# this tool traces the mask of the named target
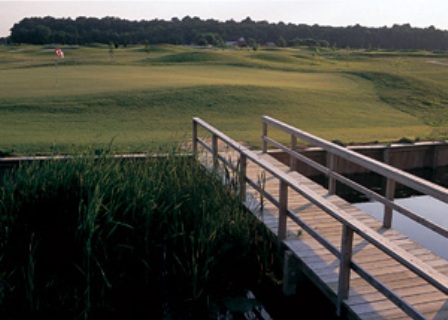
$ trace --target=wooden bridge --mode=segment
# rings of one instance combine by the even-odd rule
[[[224,182],[236,184],[242,202],[278,237],[281,247],[285,249],[284,290],[291,291],[294,287],[297,274],[305,274],[334,304],[336,314],[352,319],[448,319],[448,261],[417,244],[406,236],[391,228],[393,215],[402,214],[447,239],[448,230],[397,204],[394,200],[394,193],[397,182],[448,204],[448,190],[439,186],[357,153],[324,140],[269,117],[262,117],[262,151],[253,151],[230,138],[199,118],[193,118],[193,149],[202,163],[216,172],[223,172]],[[349,179],[333,170],[334,164],[339,159],[350,161],[384,177],[386,185],[384,196]],[[379,221],[335,195],[337,182],[347,185],[384,205],[384,219]],[[326,175],[328,179],[328,189],[318,185],[296,171],[298,161],[303,162]],[[328,153],[326,166],[314,162],[299,152],[299,142],[322,148]],[[269,155],[268,148],[269,144],[290,154],[290,165],[282,164]],[[271,137],[284,133],[291,145],[286,146]]]

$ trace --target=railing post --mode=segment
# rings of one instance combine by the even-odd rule
[[[434,172],[437,167],[438,167],[439,159],[439,150],[441,146],[442,145],[436,144],[438,145],[434,145],[431,150],[432,150],[433,155],[432,158],[432,168]]]
[[[304,279],[305,277],[301,271],[300,266],[296,258],[293,253],[289,250],[285,250],[284,255],[284,259],[283,272],[282,291],[286,296],[290,296],[296,294],[296,289],[298,282]]]
[[[195,156],[197,155],[198,147],[198,140],[197,123],[193,118],[192,129],[192,141],[193,155]]]
[[[393,201],[395,193],[396,183],[394,180],[388,178],[386,182],[386,188],[385,195],[386,199]],[[383,227],[387,228],[391,228],[392,224],[393,213],[393,209],[389,206],[385,205],[384,209],[383,226]]]
[[[338,293],[337,302],[337,315],[340,316],[341,314],[343,301],[349,297],[350,281],[351,262],[353,245],[353,230],[344,223],[343,228],[341,246],[340,264],[339,273]]]
[[[291,154],[290,159],[290,169],[293,171],[297,171],[297,159],[293,156]],[[295,151],[297,144],[297,137],[293,134],[291,134],[291,147],[290,147],[292,151]]]
[[[279,240],[283,240],[286,239],[287,214],[288,206],[288,185],[282,180],[280,180],[279,193],[279,211],[278,232],[278,236]]]
[[[267,152],[267,142],[265,138],[267,137],[268,133],[268,128],[267,124],[263,119],[262,122],[262,152],[265,153]]]
[[[335,163],[335,155],[332,153],[327,153],[327,166],[330,171],[329,173],[328,182],[328,190],[329,194],[335,194],[336,192],[336,180],[332,175],[333,171],[334,173]]]
[[[247,161],[247,156],[241,153],[240,155],[239,182],[239,194],[241,201],[245,202],[246,198],[246,181]]]
[[[214,134],[212,136],[212,141],[213,159],[213,170],[215,171],[217,170],[219,165],[218,158],[218,136]]]

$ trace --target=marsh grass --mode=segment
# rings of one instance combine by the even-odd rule
[[[70,160],[58,160],[28,163],[5,175],[0,185],[0,316],[4,319],[33,318],[66,318],[95,319],[113,316],[131,318],[143,314],[151,318],[216,318],[223,306],[223,300],[234,292],[255,284],[270,270],[272,259],[268,251],[271,245],[269,235],[256,219],[245,212],[234,190],[222,188],[222,178],[211,175],[199,166],[192,157],[177,148],[160,148],[156,153],[163,156],[131,160],[113,159],[108,152],[100,153],[90,150]]]

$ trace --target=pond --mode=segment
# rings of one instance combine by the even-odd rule
[[[392,228],[397,230],[408,236],[416,242],[445,259],[448,260],[448,239],[426,228],[414,221],[394,211],[393,217]],[[397,203],[439,225],[448,228],[448,204],[428,196],[410,196],[412,197],[396,200]],[[355,206],[366,212],[376,218],[382,221],[384,206],[377,202],[356,203]]]
[[[395,202],[439,225],[448,229],[448,204],[442,202],[429,196],[423,195],[413,190],[398,184],[395,193]],[[394,211],[393,218],[392,227],[397,230],[408,236],[416,242],[440,256],[448,260],[448,239],[441,236],[399,213]],[[380,203],[374,201],[370,201],[367,197],[342,184],[338,183],[336,191],[337,195],[352,203],[357,207],[378,219],[382,221],[383,217],[384,206]],[[433,169],[428,168],[408,171],[410,173],[427,180],[440,185],[446,188],[448,187],[448,167],[444,166]],[[347,176],[352,180],[383,195],[385,182],[384,178],[376,174],[355,174]],[[325,177],[319,176],[311,179],[326,187],[327,182]]]

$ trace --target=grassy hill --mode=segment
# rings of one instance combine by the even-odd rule
[[[256,51],[232,49],[221,50],[175,46],[163,46],[151,47],[149,59],[143,47],[118,48],[110,52],[107,46],[63,48],[66,59],[55,60],[53,49],[37,46],[2,46],[0,50],[0,153],[38,153],[61,152],[81,146],[91,145],[100,147],[113,141],[114,149],[122,152],[145,151],[149,146],[166,141],[190,139],[191,117],[198,115],[234,138],[256,147],[260,145],[260,116],[266,114],[328,139],[352,143],[396,141],[403,137],[411,139],[445,139],[448,135],[448,60],[446,55],[426,52],[373,52],[342,50],[318,50],[306,48],[287,49],[267,48]]]

